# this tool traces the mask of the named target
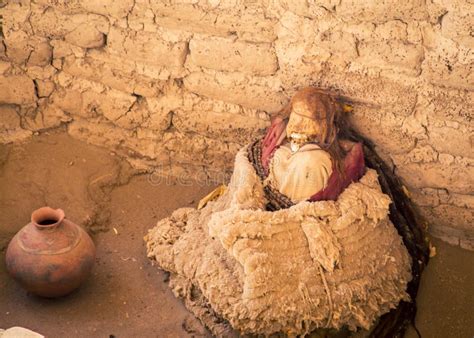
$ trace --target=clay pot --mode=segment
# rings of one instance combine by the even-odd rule
[[[64,211],[60,209],[55,210],[49,207],[44,207],[33,211],[31,218],[31,222],[20,230],[13,238],[9,244],[6,254],[6,266],[9,273],[21,286],[31,293],[45,297],[57,297],[65,295],[76,289],[89,275],[95,259],[95,246],[88,234],[79,226],[66,219]]]

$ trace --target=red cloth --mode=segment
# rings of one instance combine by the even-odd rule
[[[311,196],[309,200],[311,201],[330,200],[336,200],[341,193],[353,182],[357,181],[365,174],[365,163],[362,145],[361,143],[356,143],[344,159],[344,166],[345,176],[342,180],[338,172],[334,167],[332,173],[328,180],[327,187]]]
[[[262,153],[261,157],[262,165],[267,175],[268,175],[268,170],[270,159],[272,158],[273,154],[282,142],[284,138],[285,129],[287,124],[287,121],[277,116],[272,122],[263,140],[262,145]]]
[[[353,182],[357,181],[365,174],[365,163],[362,144],[360,143],[356,143],[349,152],[344,159],[344,165],[345,175],[344,180],[334,167],[332,173],[328,180],[327,188],[317,192],[309,199],[310,201],[331,200],[336,200],[341,193]],[[268,176],[268,169],[270,160],[276,150],[280,145],[284,139],[284,134],[287,122],[281,118],[278,117],[273,120],[263,140],[262,147],[262,157],[261,159],[264,170]]]

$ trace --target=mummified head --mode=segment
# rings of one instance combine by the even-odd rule
[[[343,106],[336,100],[334,96],[323,90],[313,87],[306,87],[295,94],[287,106],[284,108],[283,113],[290,117],[286,129],[287,136],[291,143],[293,149],[297,149],[303,144],[309,142],[317,143],[321,148],[329,152],[337,169],[342,173],[342,165],[344,153],[339,144],[338,139],[338,130],[342,123],[342,118]]]
[[[289,121],[286,129],[289,139],[293,135],[301,137],[317,143],[324,148],[332,144],[337,138],[339,116],[342,109],[340,104],[330,95],[319,89],[312,87],[308,87],[299,91],[294,95],[289,104]]]

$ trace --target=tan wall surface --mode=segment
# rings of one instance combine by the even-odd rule
[[[296,89],[309,84],[331,88],[357,102],[349,118],[359,131],[377,144],[378,150],[405,182],[421,212],[428,220],[433,235],[474,250],[474,163],[473,140],[474,39],[473,34],[474,6],[470,0],[294,0],[169,0],[165,1],[119,0],[88,1],[84,0],[9,0],[2,7],[4,40],[0,44],[0,142],[5,143],[22,141],[34,133],[64,125],[73,137],[110,148],[126,156],[134,166],[176,175],[207,175],[220,178],[231,170],[234,155],[239,148],[262,133],[268,125],[271,114],[280,109]]]

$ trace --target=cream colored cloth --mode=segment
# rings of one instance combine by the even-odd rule
[[[160,268],[170,272],[170,285],[175,295],[184,299],[185,305],[218,337],[231,336],[232,327],[244,334],[268,336],[275,333],[282,333],[291,336],[307,334],[317,328],[339,329],[345,325],[353,331],[361,327],[367,329],[382,315],[397,305],[400,300],[410,299],[405,290],[411,275],[411,260],[400,236],[388,217],[390,198],[382,193],[375,170],[369,169],[359,181],[351,184],[339,197],[337,201],[301,202],[289,208],[272,212],[264,210],[266,202],[263,185],[247,156],[247,149],[243,148],[236,156],[234,171],[226,192],[215,201],[209,202],[203,209],[183,208],[174,211],[170,217],[160,220],[145,238],[149,257],[156,261]]]
[[[288,143],[279,147],[276,151],[270,163],[270,170],[267,182],[283,194],[289,197],[292,201],[296,203],[307,200],[313,195],[326,187],[329,178],[332,173],[332,163],[330,154],[322,149],[316,144],[304,144],[297,152],[292,153]]]

